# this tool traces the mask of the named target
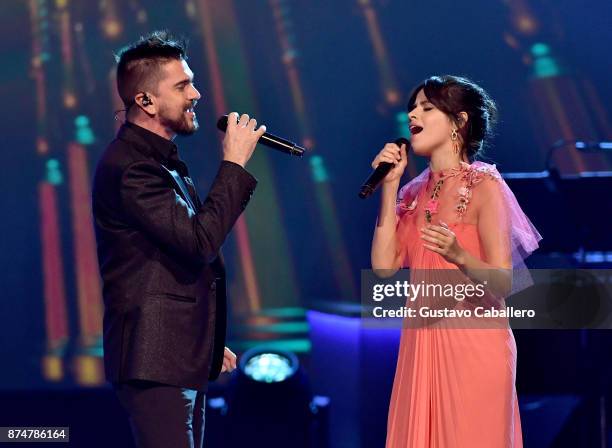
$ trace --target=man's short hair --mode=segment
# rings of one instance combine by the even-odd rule
[[[157,92],[157,86],[163,75],[162,66],[172,60],[187,60],[186,47],[187,43],[184,38],[177,39],[165,31],[155,31],[145,36],[141,36],[139,40],[120,49],[115,55],[117,66],[117,85],[118,93],[127,109],[134,104],[134,99],[137,94],[144,91]]]

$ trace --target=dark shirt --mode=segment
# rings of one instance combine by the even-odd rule
[[[131,122],[125,122],[122,129],[128,129],[138,135],[147,144],[142,148],[146,154],[150,155],[160,162],[168,165],[175,169],[179,170],[182,176],[188,176],[188,170],[186,164],[180,159],[177,146],[174,142]],[[126,133],[120,129],[121,135]]]
[[[165,166],[177,172],[185,183],[189,193],[190,197],[194,204],[199,204],[199,198],[193,182],[189,174],[188,168],[184,161],[180,159],[178,148],[174,142],[156,134],[131,122],[125,122],[124,126],[139,135],[143,140],[147,142],[148,146],[144,148],[149,154]],[[222,163],[233,163],[225,161]]]

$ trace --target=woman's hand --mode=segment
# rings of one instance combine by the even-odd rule
[[[433,225],[428,225],[421,229],[421,237],[424,241],[424,246],[428,249],[441,255],[445,260],[458,266],[460,266],[464,263],[465,257],[465,251],[459,244],[453,231],[449,229],[446,223],[440,222],[441,226]]]
[[[375,170],[381,162],[386,162],[394,164],[396,166],[385,176],[383,183],[390,183],[400,179],[407,165],[406,145],[402,143],[401,148],[396,143],[387,143],[375,158],[371,165]]]

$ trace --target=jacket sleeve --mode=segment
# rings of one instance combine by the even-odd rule
[[[257,183],[256,179],[238,164],[226,161],[222,162],[207,197],[195,214],[178,193],[172,188],[172,184],[161,166],[153,160],[132,162],[125,170],[122,176],[120,189],[123,208],[131,224],[170,251],[198,262],[209,263],[216,257],[227,235],[248,203]]]

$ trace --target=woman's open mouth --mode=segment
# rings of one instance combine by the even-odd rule
[[[413,125],[409,127],[411,135],[415,135],[421,132],[423,129],[422,127],[415,125]]]

